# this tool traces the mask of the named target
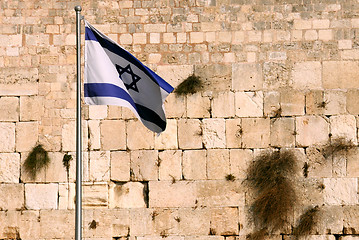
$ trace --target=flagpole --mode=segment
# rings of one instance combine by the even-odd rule
[[[82,240],[82,141],[81,110],[81,15],[82,7],[78,5],[74,9],[76,12],[76,38],[77,60],[77,92],[76,105],[77,109],[76,116],[76,194],[75,217],[75,240]]]

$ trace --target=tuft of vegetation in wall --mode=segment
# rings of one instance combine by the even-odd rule
[[[63,166],[65,167],[67,174],[67,179],[69,182],[69,175],[70,165],[71,165],[70,163],[73,159],[72,155],[71,155],[67,153],[66,153],[63,158]]]
[[[326,158],[330,157],[337,153],[341,153],[346,152],[351,149],[352,149],[357,146],[351,141],[343,137],[341,137],[333,139],[323,147],[322,152],[323,156]]]
[[[317,220],[319,211],[319,207],[317,206],[313,207],[312,207],[306,210],[300,217],[298,225],[294,228],[293,233],[296,237],[302,236],[309,235],[317,223]]]
[[[38,172],[45,167],[47,167],[50,162],[50,159],[47,152],[40,143],[39,145],[35,146],[30,153],[26,159],[23,165],[25,171],[29,174],[32,179],[35,179]]]
[[[251,240],[260,240],[265,239],[265,238],[268,234],[267,229],[265,228],[263,228],[259,230],[247,235],[246,239]]]
[[[267,229],[268,232],[272,232],[282,228],[287,222],[288,216],[291,214],[296,201],[297,200],[293,184],[290,180],[294,175],[296,170],[296,159],[293,153],[286,151],[276,151],[272,152],[265,152],[255,159],[249,167],[247,174],[247,178],[250,186],[255,190],[255,199],[251,207],[252,218],[257,229]]]
[[[197,76],[194,74],[193,74],[188,77],[181,83],[178,85],[174,92],[178,95],[184,95],[193,94],[199,91],[203,88],[203,83],[199,76]]]

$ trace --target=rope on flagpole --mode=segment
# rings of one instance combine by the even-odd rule
[[[76,11],[76,38],[77,60],[77,92],[76,105],[77,109],[76,116],[76,194],[75,217],[75,240],[82,240],[82,132],[81,119],[82,121],[81,112],[81,20],[82,18],[80,14],[82,10],[82,6],[75,6],[74,10]]]

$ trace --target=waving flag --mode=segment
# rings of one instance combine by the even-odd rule
[[[96,29],[85,20],[85,80],[84,87],[85,103],[91,105],[117,105],[130,108],[148,129],[158,133],[164,131],[166,127],[166,119],[163,107],[164,101],[168,94],[173,91],[173,87],[166,82],[132,55],[106,36]]]

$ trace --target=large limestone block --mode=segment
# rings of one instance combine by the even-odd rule
[[[15,124],[13,123],[0,123],[0,152],[13,152],[15,149]]]
[[[271,120],[271,133],[270,131],[271,146],[280,147],[294,147],[295,145],[295,119],[293,118],[275,118]]]
[[[20,152],[27,151],[31,151],[32,147],[34,147],[36,144],[38,140],[38,123],[36,122],[18,122],[16,125],[16,151]]]
[[[187,96],[186,106],[187,108],[186,110],[188,119],[189,118],[203,118],[210,117],[211,106],[210,99],[210,98],[206,96],[202,96],[202,92],[198,92]]]
[[[159,207],[163,208],[194,207],[196,206],[196,183],[189,181],[178,181],[174,183],[171,181],[149,181],[149,206],[154,208]]]
[[[354,205],[358,204],[358,182],[356,178],[324,178],[324,182],[323,182],[325,186],[324,193],[324,203],[328,205]]]
[[[43,115],[44,110],[43,105],[44,102],[43,97],[37,96],[21,96],[20,99],[20,120],[23,121],[29,121],[40,120]]]
[[[154,209],[152,213],[153,220],[154,224],[154,231],[156,235],[169,237],[175,239],[181,237],[179,236],[168,236],[170,235],[174,235],[179,234],[179,227],[180,219],[178,211],[178,209]]]
[[[51,158],[49,165],[46,167],[45,172],[45,181],[48,182],[66,182],[67,180],[67,176],[70,176],[70,172],[66,173],[66,169],[63,165],[63,160],[64,154],[63,154],[59,152],[53,152],[49,153],[49,155],[50,160]],[[71,167],[71,165],[75,165],[75,161],[73,158],[73,160],[69,162]]]
[[[290,70],[291,68],[288,64],[280,62],[265,62],[263,65],[263,73],[264,83],[263,85],[265,89],[276,89],[291,86],[290,74]]]
[[[20,173],[20,155],[17,153],[0,153],[0,182],[11,183],[19,183]]]
[[[236,91],[261,90],[263,86],[263,81],[262,68],[260,64],[252,63],[234,63],[232,66],[232,89]]]
[[[54,238],[64,239],[74,234],[75,229],[74,222],[75,216],[75,212],[72,210],[44,210],[40,212],[40,237],[45,239],[49,239]]]
[[[323,87],[326,89],[336,89],[338,88],[342,89],[355,88],[359,88],[359,83],[356,79],[356,77],[359,73],[359,63],[352,61],[324,61],[323,64]]]
[[[180,118],[186,116],[186,100],[187,100],[186,96],[180,96],[174,93],[171,93],[166,99],[164,105],[166,116],[168,118]]]
[[[153,218],[154,214],[152,209],[144,208],[136,208],[130,210],[130,235],[132,236],[136,236],[153,235],[154,231],[154,223]]]
[[[359,206],[343,206],[344,219],[343,224],[344,225],[343,232],[345,234],[357,234],[359,231]]]
[[[30,184],[25,184],[25,207],[28,209],[33,209],[37,210],[42,209],[57,209],[58,205],[58,184],[32,184],[28,183]]]
[[[155,136],[155,149],[176,149],[178,148],[178,144],[177,131],[178,133],[177,124],[177,120],[175,119],[167,119],[167,123],[166,130],[159,135],[160,136]]]
[[[270,91],[268,92],[264,92],[264,100],[263,107],[264,115],[267,116],[273,117],[274,116],[278,116],[281,110],[280,101],[280,92],[274,91]]]
[[[75,188],[75,183],[59,183],[59,198],[58,205],[59,203],[58,209],[75,209],[75,201],[76,203],[75,195],[76,197]]]
[[[224,179],[220,180],[215,180],[197,181],[197,201],[198,199],[197,205],[204,207],[229,207],[244,206],[245,202],[245,192],[242,186],[240,181],[228,181]]]
[[[126,151],[114,151],[110,153],[111,169],[110,175],[110,179],[114,181],[129,181],[130,179],[130,153]]]
[[[13,210],[20,209],[24,207],[24,184],[0,184],[0,209],[5,210]]]
[[[179,148],[182,149],[201,149],[202,147],[202,143],[203,131],[201,125],[201,121],[197,119],[182,119],[178,120],[178,136]]]
[[[0,117],[0,121],[18,121],[19,119],[19,98],[15,97],[1,97],[0,100],[0,110],[1,114]]]
[[[76,151],[76,121],[70,120],[62,126],[62,133],[61,131],[62,137],[62,150],[65,151]],[[83,150],[87,149],[88,143],[88,130],[87,123],[86,121],[82,121],[82,137],[83,141],[82,148]],[[58,149],[52,149],[51,150],[55,151]]]
[[[183,152],[182,168],[183,166],[183,178],[187,180],[192,180],[205,179],[207,178],[206,165],[207,167],[206,155],[206,151],[204,150],[187,150]]]
[[[91,184],[89,183],[83,184],[83,207],[86,208],[107,208],[108,204],[108,187],[107,183],[96,182],[98,183]]]
[[[346,112],[346,93],[342,90],[328,90],[324,92],[324,101],[320,102],[318,106],[323,109],[323,113],[326,115],[330,115],[345,114]]]
[[[194,69],[193,65],[161,65],[157,67],[157,74],[167,81],[171,86],[176,87],[184,80],[189,76],[193,74]]]
[[[257,92],[236,92],[235,94],[235,98],[236,116],[241,117],[259,117],[263,116],[263,92],[259,91]]]
[[[226,144],[225,125],[225,120],[223,119],[204,119],[203,122],[203,141],[205,148],[225,148]]]
[[[199,76],[203,80],[205,89],[211,91],[218,92],[222,91],[226,91],[231,88],[232,65],[215,64],[217,65],[196,65],[195,68],[195,74]]]
[[[280,102],[281,108],[281,115],[284,116],[300,115],[304,115],[305,101],[305,96],[303,92],[295,90],[286,90],[281,92]]]
[[[343,210],[342,206],[323,206],[319,208],[317,224],[314,228],[314,233],[324,235],[328,233],[333,234],[341,234],[343,231]]]
[[[110,178],[110,152],[108,151],[91,151],[89,155],[89,176],[91,181],[108,181]]]
[[[321,206],[323,203],[324,195],[323,191],[323,187],[325,187],[322,179],[309,177],[310,178],[304,178],[300,179],[297,183],[293,185],[295,188],[297,195],[297,201],[304,206],[314,206],[316,205]]]
[[[89,114],[88,112],[90,121],[91,120],[98,119],[104,119],[106,118],[108,113],[107,110],[107,105],[90,105],[88,106]]]
[[[182,151],[180,150],[169,150],[160,152],[159,153],[158,159],[159,163],[159,180],[181,180],[182,176]]]
[[[269,146],[270,142],[270,119],[258,118],[245,118],[243,119],[242,120],[242,143],[244,148],[265,148]]]
[[[309,177],[321,177],[319,178],[326,177],[332,177],[333,167],[333,162],[331,158],[324,158],[323,153],[318,148],[314,147],[308,147],[306,151],[308,168],[307,170],[308,172],[307,173]]]
[[[208,150],[207,151],[207,175],[208,179],[225,179],[225,178],[230,172],[229,151],[228,149],[210,149]]]
[[[359,106],[358,102],[359,94],[359,89],[349,89],[346,96],[346,105],[348,113],[351,114],[358,115],[359,113]]]
[[[126,136],[125,121],[121,120],[103,120],[100,125],[101,129],[101,142],[102,150],[125,150],[126,148]]]
[[[101,137],[100,124],[100,120],[90,120],[89,119],[88,124],[89,139],[88,141],[89,149],[92,150],[100,150],[101,146]]]
[[[153,149],[155,140],[154,136],[154,132],[153,132],[148,129],[138,120],[131,120],[127,122],[126,131],[127,129],[127,146],[130,150],[145,149]]]
[[[297,117],[296,120],[296,141],[298,146],[308,146],[320,144],[325,144],[328,140],[329,130],[329,126],[328,122],[324,117],[316,116],[305,116],[301,117]]]
[[[230,164],[230,174],[232,174],[235,178],[240,179],[245,179],[247,176],[247,169],[250,163],[253,159],[253,151],[248,149],[231,149],[230,152],[230,160],[229,158]]]
[[[226,129],[226,144],[227,148],[240,148],[242,145],[242,132],[241,119],[239,118],[235,119],[226,119],[225,121]]]
[[[130,176],[132,181],[139,181],[158,180],[158,167],[159,163],[158,158],[158,151],[156,150],[138,150],[136,151],[131,151],[131,161],[130,165],[131,169],[131,176]]]
[[[321,74],[322,67],[320,62],[313,61],[310,61],[306,62],[299,62],[295,63],[293,67],[292,74],[293,87],[296,89],[301,89],[299,90],[308,89],[321,89],[322,87]]]
[[[357,138],[356,121],[355,117],[351,115],[341,115],[337,116],[331,116],[330,119],[330,123],[332,138],[344,138],[349,141],[350,141],[354,144],[357,144]]]
[[[17,226],[19,227],[19,232],[21,239],[31,239],[35,236],[40,236],[40,225],[41,225],[39,221],[40,217],[40,215],[39,211],[25,210],[27,211],[22,211],[20,216],[18,220],[19,222]]]
[[[210,214],[209,209],[205,208],[195,208],[197,209],[189,208],[181,208],[183,209],[179,209],[179,218],[180,220],[179,225],[180,231],[180,235],[191,236],[196,235],[194,236],[203,235],[208,235],[210,231]]]
[[[214,96],[212,100],[211,106],[212,112],[212,117],[231,117],[235,116],[235,94],[232,92],[228,91],[226,92],[221,92]]]
[[[118,183],[110,183],[109,190],[109,208],[142,208],[146,207],[144,192],[145,185],[143,183],[137,182],[128,182],[124,184]]]
[[[238,208],[214,208],[216,209],[211,209],[211,222],[210,226],[211,230],[216,234],[214,235],[238,235],[239,231],[238,224],[239,224],[238,219]]]
[[[0,95],[5,96],[13,96],[32,95],[36,95],[38,92],[38,85],[37,81],[39,78],[39,71],[37,67],[31,68],[8,67],[0,69]]]
[[[327,101],[325,100],[324,91],[320,90],[314,90],[306,93],[306,113],[309,114],[324,114],[325,109],[326,107]]]
[[[346,165],[347,169],[346,169],[348,178],[349,177],[359,177],[359,149],[357,148],[352,148],[354,149],[350,149],[347,154],[347,160]]]

